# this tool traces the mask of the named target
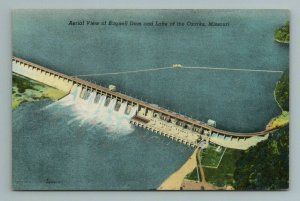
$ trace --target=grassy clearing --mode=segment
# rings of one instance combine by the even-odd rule
[[[218,168],[204,168],[205,175],[207,182],[217,186],[222,187],[226,185],[233,185],[233,180],[234,172],[236,168],[236,162],[239,158],[242,152],[241,150],[231,149],[226,149],[226,150]]]
[[[28,102],[41,100],[46,99],[57,100],[65,96],[67,93],[65,92],[35,81],[29,79],[19,75],[13,74],[12,93],[12,107],[13,111],[15,109],[23,103]]]
[[[218,146],[210,145],[205,149],[204,149],[202,153],[201,154],[201,163],[203,167],[213,167],[217,168],[218,164],[221,159],[222,156],[225,149],[226,148]]]

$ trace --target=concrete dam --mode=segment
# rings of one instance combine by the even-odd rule
[[[276,130],[266,130],[254,133],[239,133],[226,131],[218,129],[205,123],[152,104],[140,100],[96,84],[87,81],[76,77],[69,76],[19,58],[13,56],[12,61],[12,69],[14,73],[24,76],[29,78],[74,95],[74,97],[88,101],[89,104],[99,105],[102,107],[107,107],[111,110],[125,115],[129,122],[136,126],[141,127],[156,133],[192,147],[204,147],[208,145],[208,143],[213,143],[225,147],[245,150],[261,141],[267,139],[269,134]]]

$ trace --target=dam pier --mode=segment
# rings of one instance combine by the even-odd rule
[[[117,112],[120,114],[125,115],[129,122],[133,125],[140,127],[169,138],[191,147],[205,147],[208,143],[212,143],[229,148],[245,150],[261,141],[267,139],[269,134],[275,130],[266,130],[254,133],[241,133],[225,131],[214,127],[202,122],[166,109],[153,104],[147,103],[138,99],[134,98],[110,89],[87,81],[79,78],[66,75],[52,70],[17,57],[12,57],[12,69],[14,73],[21,75],[74,95],[76,97],[88,101],[88,103],[96,105],[101,105],[101,107],[109,107],[112,112]]]

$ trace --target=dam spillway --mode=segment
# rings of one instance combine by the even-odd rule
[[[92,109],[96,110],[101,107],[110,112],[116,112],[125,116],[131,124],[141,127],[192,147],[197,147],[204,141],[207,145],[209,142],[230,148],[239,149],[247,149],[261,141],[267,139],[269,133],[274,130],[267,130],[255,133],[239,133],[224,131],[208,125],[205,123],[162,108],[156,105],[147,103],[138,99],[134,98],[118,92],[112,91],[107,88],[87,81],[79,78],[66,75],[13,56],[12,63],[13,72],[48,85],[66,92],[72,95],[72,97],[78,98],[83,100],[87,103],[94,106]]]

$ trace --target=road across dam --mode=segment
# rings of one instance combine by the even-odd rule
[[[268,138],[269,133],[276,131],[274,130],[265,130],[260,132],[250,133],[243,133],[231,132],[218,129],[205,123],[152,104],[140,100],[87,81],[79,78],[66,75],[33,63],[17,57],[12,57],[12,66],[13,72],[61,90],[70,93],[76,88],[80,88],[81,93],[80,97],[86,97],[93,92],[95,98],[94,103],[100,100],[99,96],[103,96],[108,105],[112,100],[113,104],[113,108],[117,111],[120,107],[121,104],[125,104],[126,108],[124,111],[135,109],[134,114],[130,120],[132,124],[149,130],[192,147],[205,146],[210,142],[225,147],[244,150],[255,145],[259,142]]]

